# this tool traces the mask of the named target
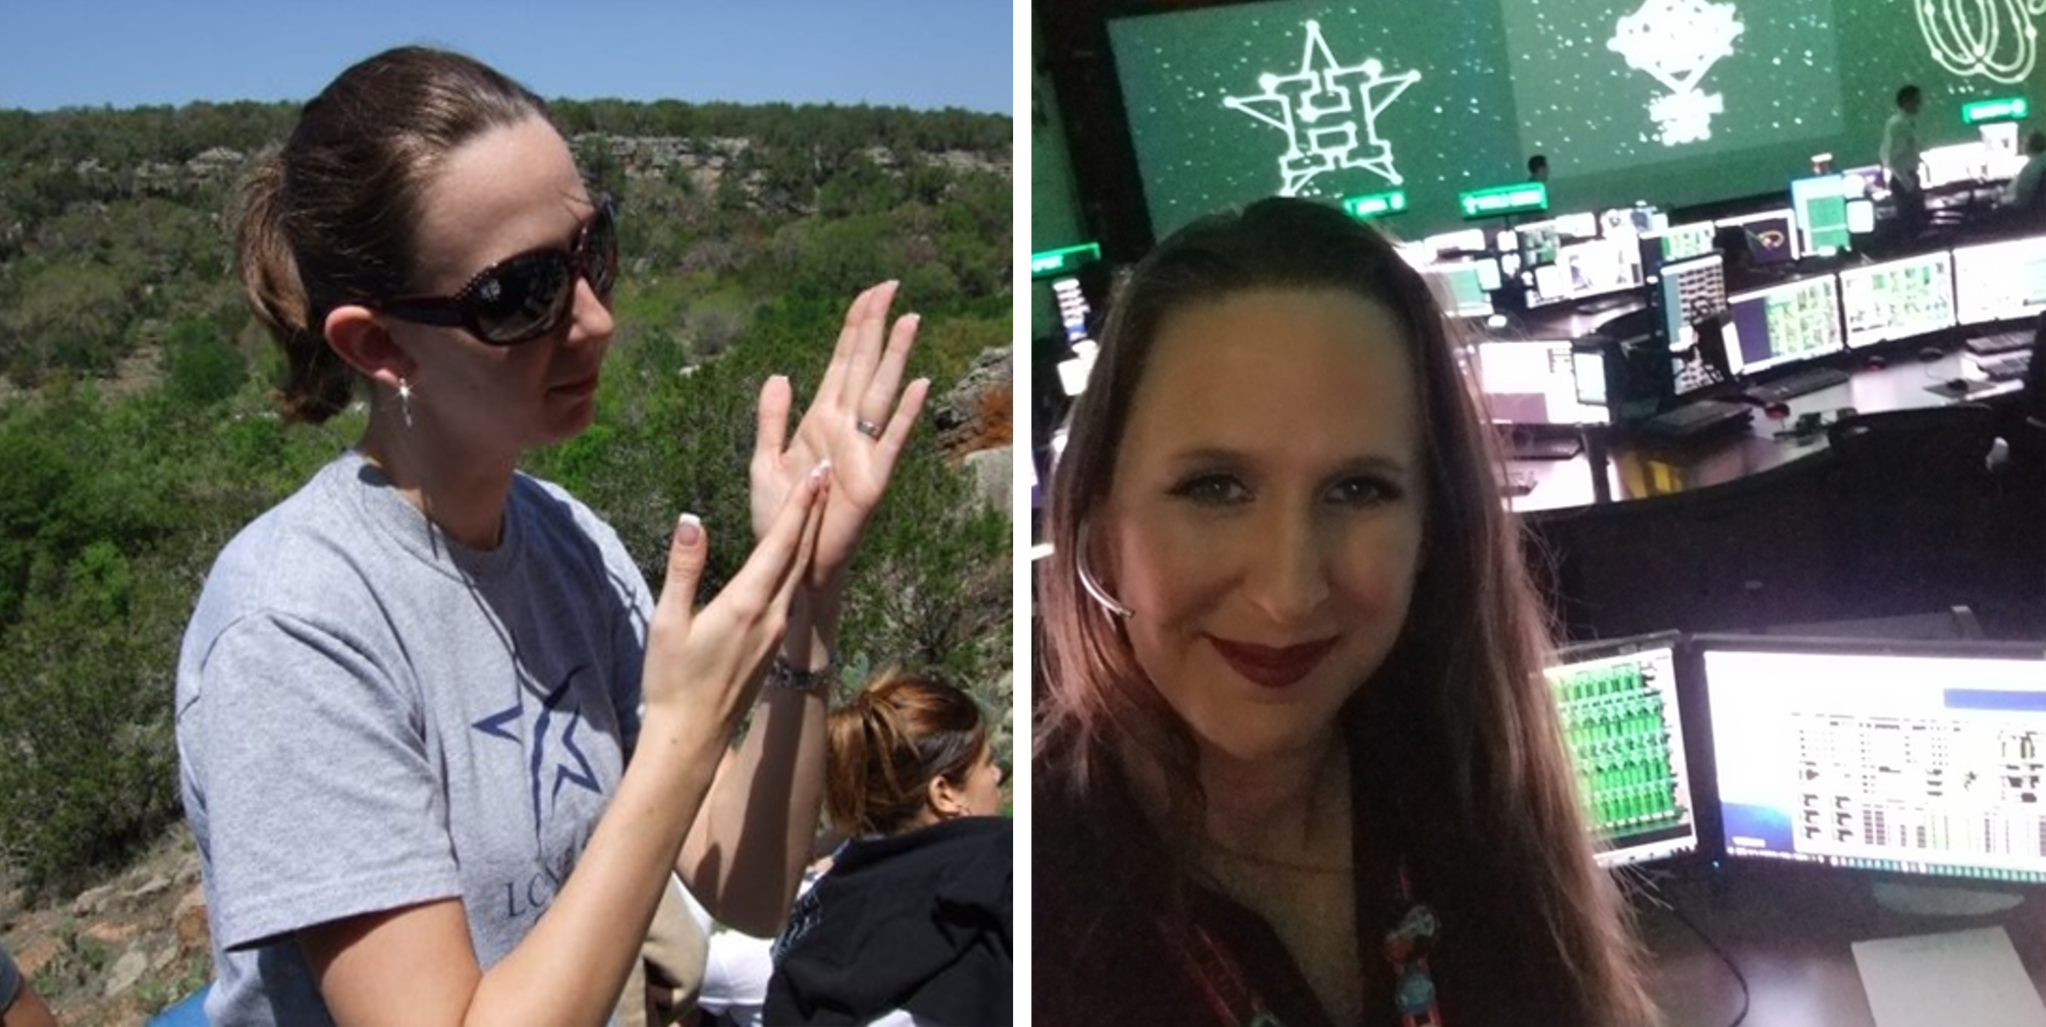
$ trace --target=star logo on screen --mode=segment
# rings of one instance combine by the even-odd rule
[[[1732,3],[1707,3],[1702,0],[1646,0],[1640,9],[1619,19],[1615,35],[1606,46],[1623,57],[1630,67],[1650,75],[1671,92],[1652,101],[1648,113],[1659,126],[1659,140],[1668,147],[1711,139],[1711,118],[1725,109],[1720,94],[1700,92],[1698,84],[1716,62],[1733,54],[1733,43],[1745,30]]]
[[[1391,144],[1377,135],[1377,116],[1422,76],[1416,71],[1387,74],[1382,63],[1374,58],[1349,66],[1336,63],[1317,20],[1304,23],[1307,34],[1299,69],[1289,74],[1264,73],[1258,77],[1261,93],[1224,97],[1223,103],[1287,134],[1288,146],[1277,162],[1282,181],[1280,195],[1297,196],[1318,174],[1341,169],[1368,170],[1396,186],[1404,183],[1394,164]]]

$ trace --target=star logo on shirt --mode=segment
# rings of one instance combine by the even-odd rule
[[[546,811],[553,808],[563,788],[571,785],[600,796],[604,794],[591,763],[577,741],[577,732],[584,722],[579,702],[572,698],[572,685],[577,675],[590,669],[587,664],[573,669],[541,697],[529,733],[520,730],[527,717],[526,691],[521,687],[513,706],[475,722],[471,727],[485,734],[524,745],[523,732],[531,737],[527,761],[529,793],[536,833],[540,828]]]

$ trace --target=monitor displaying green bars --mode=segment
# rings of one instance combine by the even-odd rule
[[[1575,768],[1592,831],[1605,847],[1598,859],[1607,866],[1664,858],[1696,850],[1696,823],[1685,764],[1676,691],[1673,647],[1663,646],[1605,655],[1566,654],[1565,662],[1545,672],[1557,702],[1563,734]]]

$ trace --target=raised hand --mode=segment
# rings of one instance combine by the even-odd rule
[[[729,724],[753,699],[745,686],[755,681],[786,629],[791,600],[812,561],[832,479],[831,465],[819,464],[795,482],[749,558],[721,592],[700,612],[691,609],[709,549],[703,527],[692,518],[679,524],[672,543],[667,575],[650,625],[643,679],[644,697],[650,711],[664,705],[701,715],[711,711],[719,723]]]
[[[902,317],[887,331],[887,315],[898,285],[891,281],[869,288],[851,303],[825,376],[792,437],[787,433],[792,390],[786,377],[774,376],[763,385],[759,403],[759,428],[750,469],[752,515],[756,537],[763,534],[788,491],[812,467],[828,458],[832,466],[833,490],[811,561],[808,582],[814,588],[828,587],[850,562],[867,522],[883,496],[901,452],[925,401],[930,382],[924,378],[900,387],[920,319],[913,314]]]

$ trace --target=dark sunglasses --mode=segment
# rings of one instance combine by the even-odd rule
[[[486,267],[450,297],[408,296],[372,301],[368,307],[419,324],[463,328],[488,345],[511,346],[542,336],[558,327],[571,308],[577,277],[587,280],[596,296],[607,303],[617,277],[617,238],[614,203],[608,196],[597,197],[595,213],[579,230],[571,249],[546,248],[525,252]]]

